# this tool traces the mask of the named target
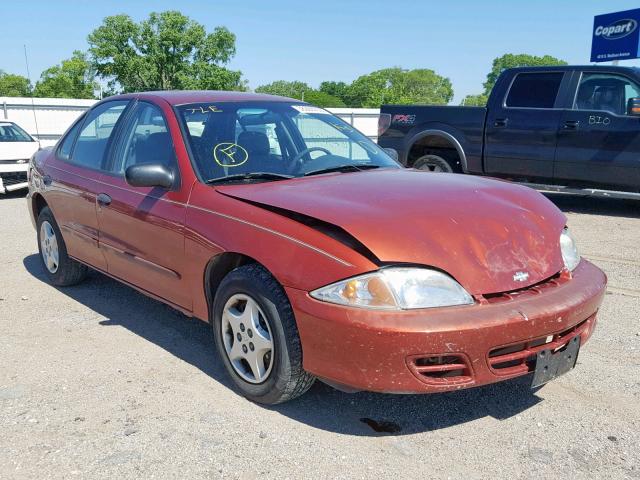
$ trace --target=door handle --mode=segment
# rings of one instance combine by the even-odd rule
[[[107,206],[111,204],[112,198],[108,195],[104,193],[101,193],[97,195],[97,203],[102,206]]]
[[[576,120],[569,120],[564,122],[563,128],[566,130],[577,130],[579,127],[580,121]]]
[[[494,120],[494,127],[506,127],[508,122],[508,118],[499,118]]]

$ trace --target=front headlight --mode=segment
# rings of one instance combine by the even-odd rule
[[[570,233],[567,227],[565,227],[560,237],[560,245],[562,256],[565,266],[569,271],[573,271],[578,265],[580,261],[580,255],[579,255],[575,241],[573,237]]]
[[[441,272],[425,268],[411,268],[395,267],[382,269],[378,271],[338,282],[318,289],[309,293],[312,297],[322,301],[350,306],[377,309],[414,309],[473,304],[474,300],[465,289],[452,278]]]

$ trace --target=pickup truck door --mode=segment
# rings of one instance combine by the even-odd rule
[[[604,186],[609,188],[640,189],[640,117],[627,115],[627,101],[633,97],[640,97],[640,84],[623,74],[583,71],[574,81],[577,87],[572,90],[576,93],[570,108],[564,110],[558,136],[558,142],[554,170],[554,178],[560,183],[583,182],[588,185]]]
[[[489,107],[487,116],[485,134],[485,158],[484,169],[485,173],[506,176],[533,178],[552,178],[558,128],[562,114],[558,99],[565,74],[559,71],[549,72],[527,72],[517,73],[508,86],[506,95],[495,99]]]

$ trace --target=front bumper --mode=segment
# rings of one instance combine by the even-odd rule
[[[471,306],[392,312],[385,312],[339,306],[315,300],[306,292],[291,288],[286,289],[295,313],[303,349],[304,369],[330,383],[349,389],[399,393],[421,393],[451,390],[487,384],[523,375],[531,371],[531,360],[540,349],[560,346],[579,334],[583,345],[588,340],[595,326],[595,316],[605,295],[606,277],[602,271],[583,259],[570,280],[531,294],[495,303],[476,304]]]
[[[28,188],[27,175],[28,167],[29,167],[28,163],[4,163],[0,163],[0,193],[4,193],[25,188]]]

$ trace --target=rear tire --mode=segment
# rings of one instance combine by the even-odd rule
[[[49,207],[44,207],[39,214],[37,221],[37,237],[41,263],[46,276],[51,284],[62,287],[74,285],[81,282],[86,276],[88,269],[86,266],[76,261],[68,256],[66,246],[57,223]]]
[[[413,164],[413,168],[415,169],[437,173],[459,173],[462,171],[457,161],[451,160],[435,154],[427,154],[417,159]]]
[[[212,314],[212,324],[216,348],[228,373],[241,394],[255,402],[265,404],[278,404],[295,398],[306,392],[315,381],[315,377],[305,371],[302,366],[302,348],[292,308],[282,287],[265,268],[259,265],[249,264],[234,269],[221,282],[215,296]]]

